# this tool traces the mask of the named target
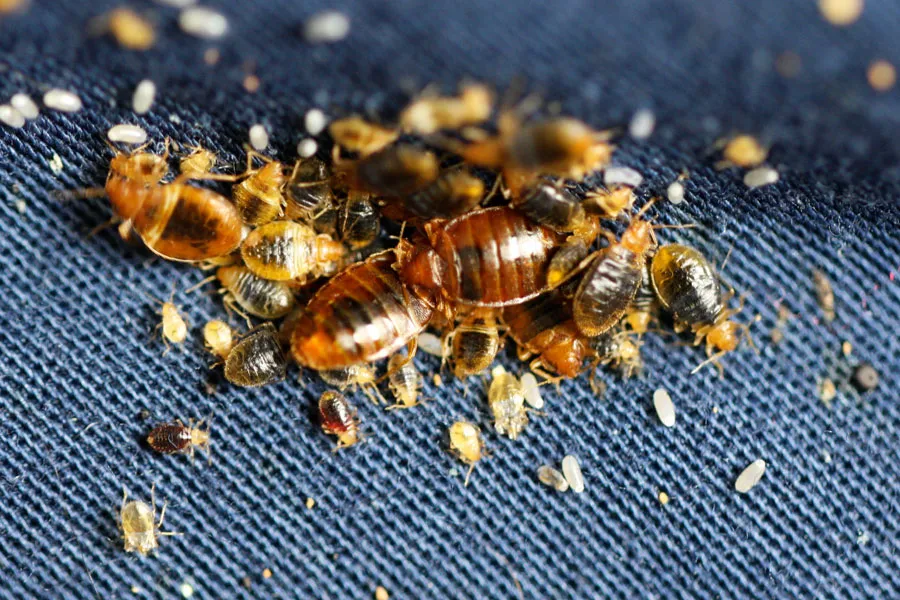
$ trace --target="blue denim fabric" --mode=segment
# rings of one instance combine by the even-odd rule
[[[174,598],[188,581],[199,598],[369,598],[380,584],[395,598],[509,599],[534,598],[900,598],[898,341],[900,248],[898,90],[877,94],[866,84],[865,67],[877,57],[900,63],[897,5],[870,0],[860,21],[844,29],[826,24],[809,0],[569,2],[341,2],[353,22],[349,38],[335,45],[309,47],[298,34],[303,18],[330,4],[280,1],[215,2],[230,18],[230,36],[212,45],[180,33],[174,9],[135,1],[159,22],[160,42],[148,53],[129,52],[85,33],[88,20],[119,3],[35,0],[28,13],[0,21],[0,98],[55,86],[78,90],[86,108],[73,116],[47,111],[20,131],[0,128],[0,598]],[[645,377],[625,382],[610,377],[604,399],[593,398],[584,378],[545,390],[547,407],[515,442],[491,432],[483,380],[446,377],[444,387],[425,386],[423,407],[387,413],[355,394],[368,439],[338,454],[310,417],[322,384],[309,373],[257,391],[223,385],[202,348],[200,327],[225,313],[215,293],[182,293],[205,274],[128,246],[111,229],[89,238],[86,233],[110,215],[105,200],[56,201],[48,192],[102,184],[110,155],[103,136],[113,122],[140,122],[154,138],[204,144],[237,163],[251,123],[266,123],[279,156],[292,159],[306,109],[318,105],[334,116],[355,110],[391,117],[412,91],[433,80],[448,86],[467,76],[502,84],[521,75],[566,110],[598,127],[623,125],[639,107],[652,107],[660,123],[644,143],[624,138],[613,161],[644,173],[643,196],[659,193],[685,169],[686,203],[659,206],[660,222],[697,224],[696,228],[659,231],[661,240],[693,243],[719,264],[733,246],[722,276],[748,299],[739,320],[751,325],[759,355],[746,347],[726,358],[723,380],[711,369],[688,375],[704,355],[667,334],[647,336]],[[165,528],[185,535],[162,539],[158,559],[124,554],[115,519],[123,487],[146,500],[155,481],[157,501],[168,501]],[[213,465],[152,454],[141,442],[152,422],[213,414]],[[738,130],[755,133],[771,146],[770,163],[782,173],[779,184],[748,192],[736,170],[715,171],[715,141]],[[462,486],[464,469],[443,447],[444,428],[460,417],[481,425],[492,455],[477,466],[468,489]],[[153,333],[159,307],[146,296],[167,297],[174,286],[192,330],[185,346],[167,353]],[[879,389],[863,398],[843,386],[830,408],[817,399],[816,381],[830,375],[840,382],[856,360],[870,361],[882,374]],[[535,469],[571,453],[580,457],[586,480],[585,494],[558,494],[536,482]],[[834,282],[838,319],[826,326],[815,303],[811,269],[822,268]],[[157,103],[145,118],[130,113],[133,85],[147,76],[159,84]],[[652,410],[652,390],[668,388],[679,412],[675,428],[663,429]],[[735,476],[757,457],[769,463],[764,479],[748,496],[733,491]],[[796,52],[803,66],[794,79],[777,74],[773,61],[784,51]],[[778,346],[768,340],[781,302],[794,313]],[[257,95],[240,87],[248,60],[263,82]],[[201,54],[210,45],[221,48],[221,62],[206,67]],[[439,361],[420,353],[415,363],[430,375]],[[508,349],[503,360],[518,372],[524,368]],[[849,360],[839,353],[844,340],[854,345]],[[55,153],[63,163],[58,175],[49,166]]]

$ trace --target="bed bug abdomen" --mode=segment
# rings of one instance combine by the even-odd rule
[[[661,304],[670,311],[678,322],[690,326],[715,323],[725,308],[717,275],[705,257],[694,248],[678,244],[669,244],[659,248],[651,263],[651,281]]]
[[[319,415],[322,429],[326,434],[335,435],[338,439],[338,445],[335,449],[352,446],[359,441],[359,422],[355,409],[342,394],[332,391],[326,391],[321,396],[318,403]]]
[[[257,387],[277,382],[285,379],[286,361],[281,346],[278,341],[276,329],[272,323],[264,323],[251,330],[234,345],[226,360],[225,367],[225,377],[231,383],[244,387]]]
[[[232,198],[242,216],[245,223],[252,226],[262,225],[275,219],[281,214],[284,201],[282,191],[287,180],[284,171],[284,167],[281,163],[272,161],[268,163],[258,170],[253,172],[245,179],[233,187]]]
[[[615,243],[600,252],[587,269],[573,299],[573,316],[578,327],[585,335],[596,336],[609,329],[619,321],[632,301],[641,282],[642,270],[634,265],[642,257]]]
[[[165,423],[158,425],[148,434],[147,441],[148,445],[155,451],[164,454],[171,454],[184,452],[188,450],[192,442],[191,428],[178,421],[170,423]]]
[[[309,275],[318,276],[329,267],[330,263],[340,260],[346,253],[344,246],[325,235],[319,235],[308,225],[287,221],[274,221],[255,229],[246,238],[241,246],[241,254],[247,267],[257,275],[264,278],[279,281],[302,279]]]

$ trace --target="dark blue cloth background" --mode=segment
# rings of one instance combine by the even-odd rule
[[[898,90],[877,94],[866,84],[865,67],[877,57],[900,63],[900,12],[895,2],[870,0],[860,22],[841,30],[824,22],[812,1],[449,2],[445,1],[339,2],[352,20],[351,36],[337,45],[310,47],[297,35],[304,18],[329,4],[280,1],[212,2],[228,14],[232,28],[216,67],[203,65],[204,43],[179,32],[175,10],[135,1],[158,20],[161,41],[148,53],[133,53],[86,33],[87,21],[118,3],[35,0],[27,14],[0,22],[0,97],[58,86],[78,90],[86,107],[74,116],[46,111],[22,130],[0,130],[0,598],[173,598],[186,580],[199,598],[368,598],[380,583],[396,598],[515,599],[514,572],[527,598],[888,598],[900,596],[898,343],[900,246]],[[392,116],[410,91],[434,81],[450,86],[467,76],[501,84],[521,75],[565,110],[600,128],[625,124],[638,107],[653,108],[660,124],[646,143],[624,139],[614,161],[645,173],[644,196],[661,191],[685,168],[691,172],[684,205],[660,205],[662,222],[698,224],[694,229],[662,231],[661,238],[694,244],[719,263],[733,245],[723,276],[748,298],[742,321],[762,316],[752,329],[761,354],[744,349],[726,359],[724,380],[712,368],[690,377],[703,352],[649,335],[644,378],[611,384],[605,399],[593,398],[583,378],[547,392],[546,416],[536,416],[520,440],[510,442],[491,433],[482,380],[454,381],[423,391],[432,400],[410,411],[386,412],[355,396],[369,438],[357,447],[336,454],[309,415],[323,384],[309,375],[259,390],[205,387],[211,376],[199,334],[204,321],[225,314],[214,293],[182,293],[204,274],[127,246],[112,229],[88,239],[86,233],[110,214],[105,200],[57,202],[47,192],[102,184],[110,155],[103,136],[113,122],[139,122],[157,139],[204,144],[238,162],[249,124],[266,123],[279,156],[292,159],[306,109],[319,105],[335,116],[350,108]],[[157,559],[124,554],[114,520],[123,487],[145,499],[154,481],[158,500],[168,500],[166,527],[185,536],[164,539]],[[137,418],[143,408],[157,421],[213,414],[213,465],[154,455],[140,444],[150,424]],[[768,145],[782,182],[749,192],[737,172],[713,170],[715,140],[739,130],[758,134]],[[462,487],[462,467],[442,447],[444,429],[458,417],[481,424],[492,454]],[[817,398],[816,381],[856,360],[870,360],[882,374],[878,390],[864,398],[843,389],[830,409]],[[162,355],[162,342],[152,337],[157,307],[145,294],[167,297],[174,283],[192,330],[185,347]],[[535,469],[568,453],[581,457],[588,491],[558,495],[535,481]],[[831,327],[821,324],[809,274],[818,266],[834,280],[838,317]],[[132,88],[147,76],[159,84],[158,102],[144,119],[130,113]],[[652,410],[652,389],[668,388],[679,411],[675,429],[660,427]],[[733,491],[735,476],[757,457],[770,465],[760,485],[745,497]],[[767,339],[781,301],[795,313],[778,347]],[[791,80],[777,74],[773,61],[785,50],[799,55],[803,69]],[[258,94],[240,87],[248,61],[263,81]],[[430,374],[439,362],[422,354],[415,362]],[[854,345],[851,360],[839,356],[845,339]],[[63,160],[61,174],[49,168],[54,152]],[[666,507],[656,500],[661,489],[673,498]]]

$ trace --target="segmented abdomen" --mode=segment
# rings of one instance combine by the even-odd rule
[[[695,248],[671,243],[659,249],[651,264],[651,273],[653,286],[662,305],[673,313],[678,321],[692,325],[713,324],[724,309],[719,281],[716,274],[709,262]]]
[[[643,257],[617,244],[605,249],[591,264],[586,271],[573,299],[573,314],[579,330],[588,336],[600,335],[619,321],[635,296],[641,281]]]

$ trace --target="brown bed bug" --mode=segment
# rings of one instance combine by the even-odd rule
[[[422,189],[405,197],[403,201],[404,208],[417,217],[429,219],[434,218],[453,218],[463,214],[476,207],[483,199],[485,195],[485,187],[483,181],[466,170],[462,169],[451,169],[443,172],[431,183]]]
[[[748,335],[747,327],[729,319],[742,309],[728,309],[722,294],[717,274],[703,255],[694,248],[678,244],[668,244],[659,248],[651,263],[651,280],[658,299],[663,308],[671,312],[676,322],[676,330],[683,331],[689,329],[695,334],[695,344],[700,344],[705,338],[707,357],[718,365],[717,358],[736,349],[743,334]]]
[[[468,317],[449,334],[444,339],[444,356],[450,360],[455,376],[460,379],[483,372],[492,364],[501,346],[501,340],[496,321],[491,314],[475,314]]]
[[[336,178],[347,188],[380,196],[399,197],[407,196],[423,189],[437,179],[439,172],[439,162],[434,153],[409,145],[400,144],[389,147],[355,161],[340,161],[335,164]]]
[[[321,396],[318,402],[318,410],[322,429],[326,434],[334,435],[339,439],[334,451],[356,444],[359,440],[359,421],[356,410],[341,393],[326,390]]]
[[[391,408],[409,408],[419,404],[419,396],[423,383],[422,377],[412,361],[402,354],[399,353],[392,355],[388,363],[388,383],[396,402]]]
[[[596,256],[587,267],[573,298],[573,315],[579,330],[587,336],[596,336],[611,328],[622,318],[637,293],[640,286],[647,254],[656,246],[652,225],[639,217],[650,207],[649,203],[634,218],[619,240],[610,239],[610,245],[597,252]]]
[[[377,208],[367,195],[351,191],[346,201],[337,211],[336,218],[336,229],[338,238],[353,251],[369,246],[377,239],[381,229],[381,223],[380,214]]]
[[[518,211],[507,207],[495,207],[471,212],[448,222],[432,221],[424,225],[430,242],[430,248],[420,248],[404,259],[402,270],[405,280],[415,288],[441,295],[449,306],[459,303],[476,306],[499,307],[522,302],[538,295],[548,287],[546,278],[548,266],[553,253],[563,241],[563,236],[549,228],[536,224]]]
[[[512,206],[520,210],[535,222],[558,231],[571,231],[584,227],[586,215],[579,198],[560,183],[555,183],[544,180],[538,180],[525,186],[520,193],[513,197]]]
[[[251,226],[259,226],[271,222],[283,213],[284,197],[282,191],[287,183],[284,165],[254,151],[248,149],[247,153],[248,161],[246,172],[237,177],[243,179],[232,188],[232,200],[240,212],[245,223]],[[252,162],[253,158],[259,158],[266,163],[258,169],[252,169]]]
[[[167,259],[185,261],[199,261],[229,254],[240,245],[243,223],[237,208],[223,196],[211,190],[185,185],[183,178],[164,185],[158,184],[167,171],[166,157],[142,152],[133,154],[118,153],[112,160],[105,189],[117,216],[130,224],[150,250]]]
[[[397,260],[396,249],[373,254],[363,262],[351,265],[331,279],[315,294],[296,324],[291,345],[293,355],[299,364],[318,370],[342,368],[357,363],[378,361],[392,354],[405,345],[414,344],[417,335],[425,329],[433,313],[432,305],[427,299],[411,292],[402,282],[393,266]],[[401,253],[407,252],[408,242],[400,242]]]
[[[241,255],[246,265],[252,272],[260,277],[277,281],[297,280],[304,281],[308,276],[317,277],[329,271],[334,263],[340,261],[346,254],[346,248],[326,234],[317,234],[309,225],[288,221],[274,221],[255,229],[247,236],[241,246]]]
[[[655,292],[653,288],[650,267],[652,257],[649,256],[645,258],[639,287],[631,303],[626,310],[624,320],[631,330],[640,335],[647,332],[658,304]]]
[[[331,186],[331,171],[329,165],[314,156],[296,162],[284,191],[286,203],[285,210],[285,219],[294,220],[312,221],[324,211],[332,208],[334,201],[334,193]]]
[[[431,134],[443,129],[458,130],[466,126],[478,124],[489,119],[493,108],[493,93],[486,85],[470,83],[461,87],[459,96],[448,97],[429,94],[424,94],[412,102],[401,112],[399,121],[403,130],[423,135]]]
[[[356,364],[342,368],[316,371],[324,382],[337,388],[341,391],[353,388],[359,388],[374,404],[387,403],[377,386],[376,370],[369,364]]]
[[[127,501],[128,496],[127,491],[123,489],[123,498],[121,507],[118,514],[118,523],[123,535],[125,552],[137,552],[145,556],[158,549],[160,536],[173,536],[182,534],[175,532],[164,532],[160,530],[163,524],[167,503],[163,505],[158,522],[156,520],[155,485],[151,487],[151,505],[139,500]]]
[[[525,406],[525,390],[519,379],[499,366],[493,369],[492,374],[493,378],[488,391],[488,404],[494,419],[494,428],[500,435],[505,435],[511,439],[516,439],[527,425],[529,420]]]
[[[470,423],[462,421],[457,421],[451,425],[448,431],[450,449],[458,459],[469,466],[463,486],[467,486],[471,475],[477,462],[483,458],[485,453],[483,441],[478,427]]]
[[[296,300],[292,290],[286,283],[262,278],[256,275],[246,267],[240,266],[227,266],[219,268],[216,272],[216,277],[220,282],[226,292],[224,300],[226,307],[232,307],[236,304],[249,314],[265,319],[277,319],[286,315],[296,306]]]
[[[335,143],[335,150],[343,149],[364,156],[370,155],[379,151],[396,141],[399,135],[398,130],[371,123],[355,115],[333,121],[328,126],[329,132]]]
[[[226,359],[224,373],[227,380],[236,385],[243,387],[256,387],[279,382],[285,378],[286,360],[277,336],[277,332],[273,324],[268,322],[254,328],[245,334],[234,346]]]
[[[186,427],[181,420],[176,419],[175,421],[156,425],[149,433],[147,439],[148,445],[155,451],[162,454],[188,454],[193,463],[195,450],[199,448],[207,454],[208,461],[211,463],[209,423],[208,419],[202,419],[197,422],[195,428],[193,418]],[[201,428],[206,422],[206,429]]]

